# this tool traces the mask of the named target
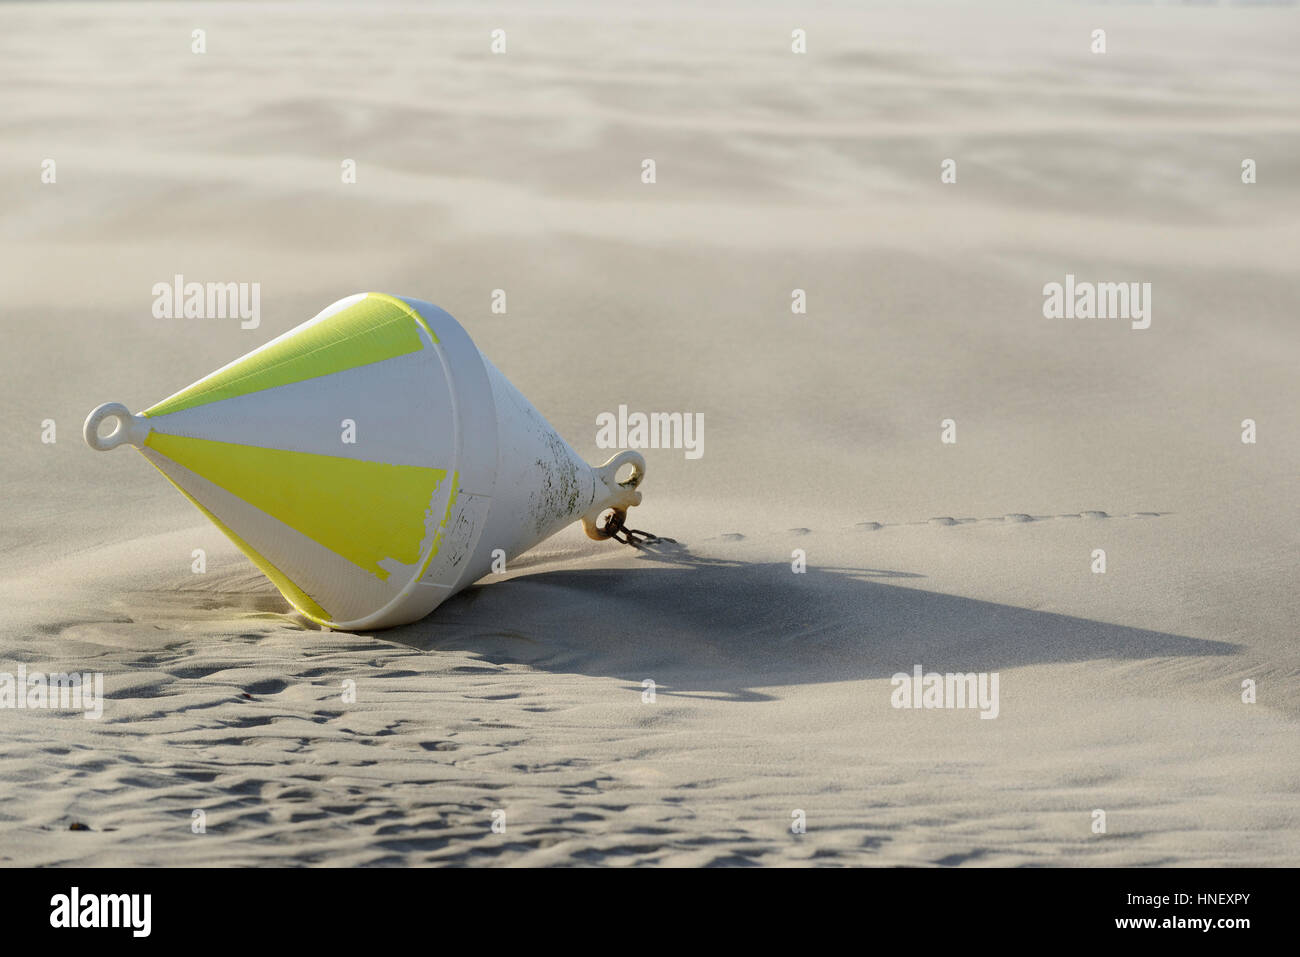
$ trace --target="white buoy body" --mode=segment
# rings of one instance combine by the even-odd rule
[[[645,462],[637,451],[624,451],[596,469],[586,464],[472,342],[467,332],[444,310],[420,300],[369,293],[344,298],[308,321],[135,416],[115,402],[101,406],[86,419],[84,438],[98,451],[131,443],[248,555],[302,614],[324,626],[351,630],[387,627],[415,621],[491,570],[496,556],[510,560],[579,518],[592,538],[606,537],[596,525],[600,512],[638,505]],[[118,418],[117,431],[100,438],[100,423]],[[632,477],[621,485],[614,477],[622,465],[632,466]]]

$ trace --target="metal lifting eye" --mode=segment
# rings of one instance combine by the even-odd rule
[[[83,427],[83,437],[89,446],[98,451],[108,451],[122,444],[127,443],[138,446],[147,438],[150,428],[148,421],[145,417],[132,415],[127,407],[120,403],[110,402],[99,406],[88,415]],[[102,424],[110,419],[116,419],[116,427],[108,436],[100,436],[99,431]]]

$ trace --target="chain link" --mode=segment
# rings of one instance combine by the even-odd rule
[[[660,542],[677,544],[676,540],[640,530],[628,528],[624,523],[623,515],[616,509],[602,529],[613,539],[636,548],[641,548],[647,544]]]

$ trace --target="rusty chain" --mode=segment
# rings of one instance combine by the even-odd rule
[[[640,530],[628,528],[624,523],[624,515],[621,511],[616,509],[603,527],[602,531],[607,532],[610,538],[636,548],[641,548],[647,544],[659,542],[677,544],[676,540]]]

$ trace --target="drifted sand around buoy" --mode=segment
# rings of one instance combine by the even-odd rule
[[[1295,14],[1284,9],[1107,8],[1111,54],[1087,54],[1094,13],[1073,7],[871,14],[657,8],[636,24],[592,5],[509,17],[507,55],[490,57],[481,16],[418,10],[207,7],[208,54],[189,52],[192,12],[120,5],[0,7],[0,108],[6,453],[0,461],[0,674],[102,673],[102,717],[48,708],[0,708],[0,864],[556,864],[1285,865],[1300,859],[1293,798],[1300,781],[1300,655],[1295,646],[1297,280],[1292,255],[1300,197]],[[78,434],[87,411],[109,399],[139,410],[299,323],[342,295],[375,288],[441,304],[580,453],[599,463],[598,417],[620,409],[701,413],[709,426],[705,455],[651,448],[643,501],[627,522],[682,542],[650,554],[586,539],[575,525],[415,625],[370,635],[318,631],[135,453],[92,454]],[[1151,324],[1044,317],[1042,289],[1065,276],[1152,284]],[[150,288],[180,273],[199,282],[260,282],[261,324],[153,316]],[[998,709],[897,707],[895,675],[997,674]],[[791,27],[808,30],[809,55],[788,53]],[[1244,157],[1258,161],[1259,182],[1240,183]],[[945,157],[957,159],[957,183],[938,182]],[[340,184],[343,159],[357,160],[357,183]],[[57,183],[39,182],[44,158],[57,161]],[[790,313],[793,289],[806,290],[807,314]],[[645,157],[657,160],[657,183],[639,181]]]

